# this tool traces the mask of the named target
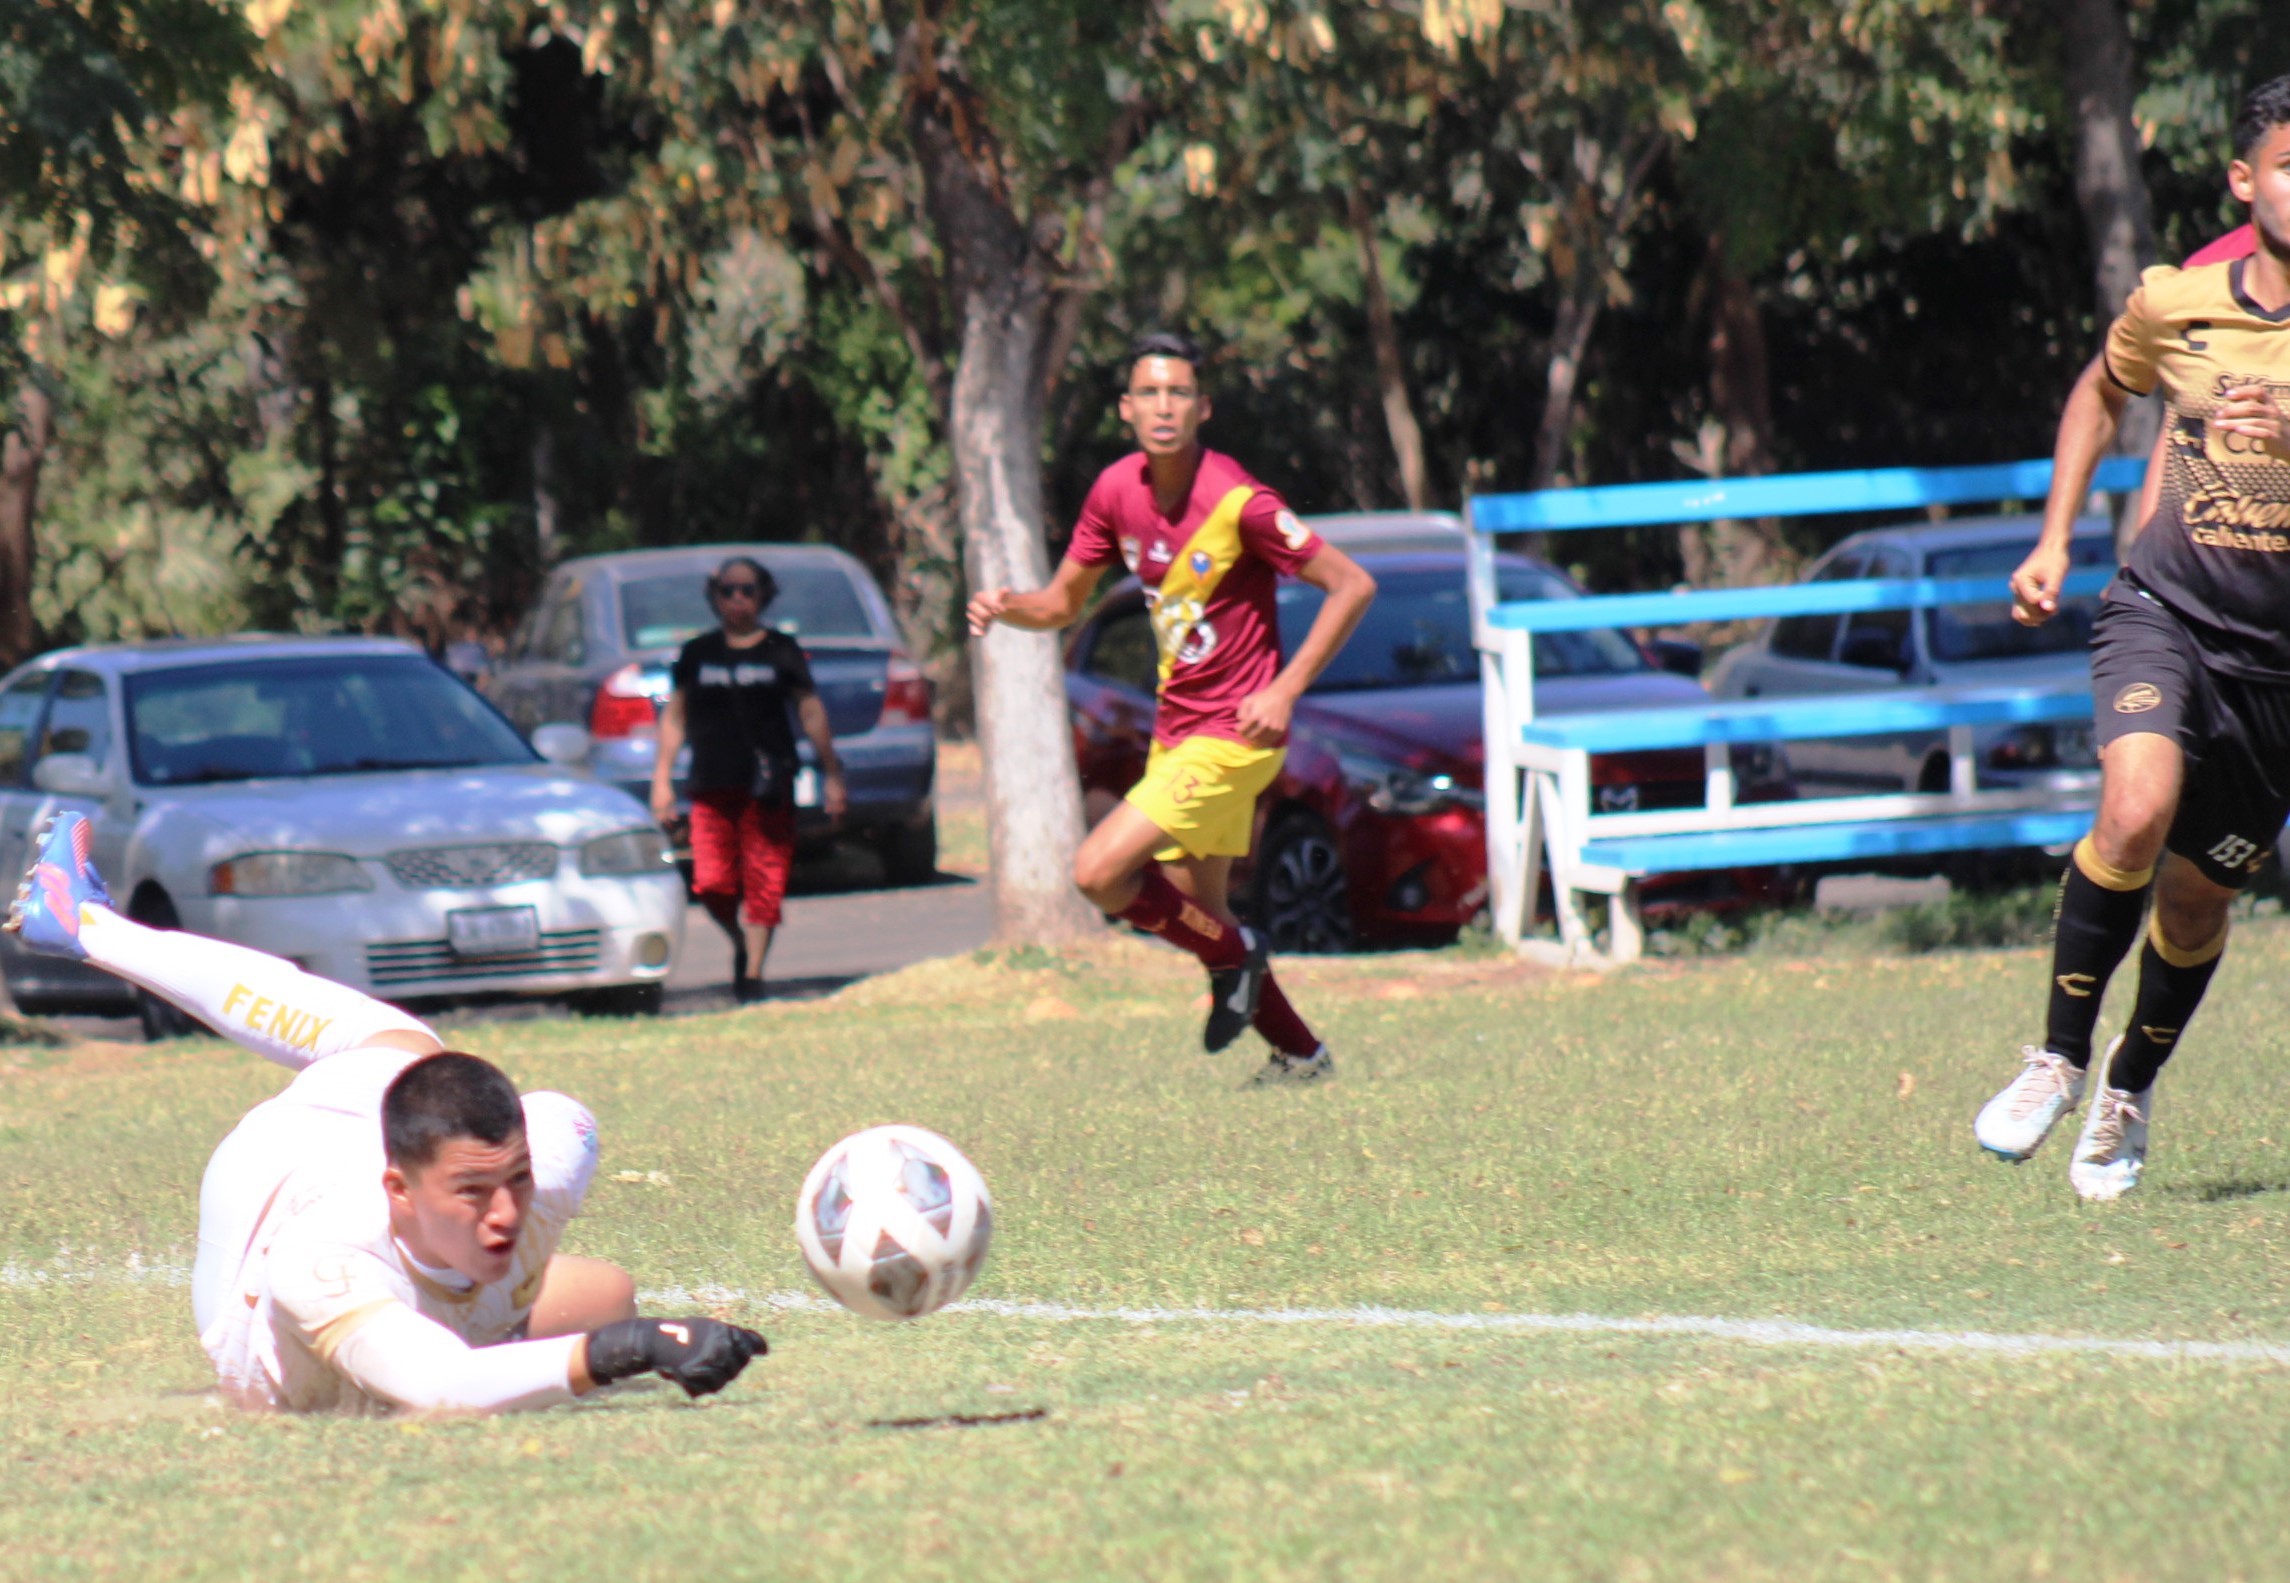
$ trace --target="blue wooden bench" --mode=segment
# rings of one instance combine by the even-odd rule
[[[1723,518],[1855,512],[2044,498],[2052,466],[2046,461],[1973,468],[1888,470],[1479,497],[1469,503],[1473,632],[1482,656],[1490,894],[1497,931],[1516,948],[1566,963],[1597,964],[1632,960],[1644,947],[1636,883],[1650,874],[1882,859],[1956,851],[2070,844],[2088,828],[2095,789],[1981,789],[1972,744],[1980,726],[2089,719],[2089,683],[2043,689],[1927,688],[1848,696],[1745,700],[1587,715],[1537,716],[1533,700],[1534,634],[1931,607],[2009,598],[2005,577],[1876,580],[1504,603],[1496,597],[1494,533],[1678,524]],[[1951,756],[1948,790],[1737,804],[1732,757],[1738,745],[1944,731]],[[1593,755],[1697,747],[1704,751],[1706,799],[1698,808],[1601,812],[1592,805]],[[1559,935],[1555,944],[1527,938],[1532,906],[1547,868]],[[2104,461],[2096,487],[2113,493],[2136,490],[2145,463],[2137,457]],[[1584,897],[1609,896],[1607,948],[1599,952]],[[2094,595],[2114,574],[2094,568],[2069,575],[2065,595]]]

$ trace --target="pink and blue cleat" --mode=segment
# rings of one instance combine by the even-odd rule
[[[111,898],[90,860],[93,828],[83,815],[67,812],[54,815],[34,838],[34,856],[10,906],[4,927],[35,952],[81,960],[87,953],[79,939],[82,906],[92,903],[110,908]]]

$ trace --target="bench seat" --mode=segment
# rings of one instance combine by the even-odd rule
[[[2042,691],[2019,688],[1933,688],[1778,699],[1713,700],[1710,704],[1537,718],[1520,728],[1523,742],[1549,748],[1572,748],[1597,753],[1947,730],[1956,725],[1981,726],[2087,719],[2091,710],[2091,687],[2084,681]]]
[[[1879,859],[1955,851],[2071,845],[2089,831],[2094,816],[2090,809],[2034,809],[2029,810],[1677,834],[1610,837],[1588,841],[1579,851],[1582,863],[1610,867],[1634,876],[1672,872]]]

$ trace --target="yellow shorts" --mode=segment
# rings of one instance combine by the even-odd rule
[[[1260,748],[1215,737],[1193,736],[1172,747],[1153,745],[1143,777],[1124,799],[1171,837],[1171,844],[1155,852],[1157,861],[1170,862],[1185,857],[1242,856],[1250,849],[1256,801],[1277,777],[1285,758],[1285,748]]]

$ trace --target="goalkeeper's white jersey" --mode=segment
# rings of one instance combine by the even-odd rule
[[[563,1095],[543,1092],[523,1096],[536,1189],[507,1279],[459,1290],[422,1272],[392,1236],[383,1186],[382,1098],[391,1080],[418,1057],[395,1049],[363,1049],[333,1054],[302,1071],[282,1093],[252,1110],[215,1153],[201,1191],[200,1335],[224,1391],[244,1405],[304,1411],[385,1411],[420,1397],[403,1386],[409,1371],[436,1362],[438,1345],[484,1347],[519,1338],[563,1229],[580,1208],[598,1157],[595,1123],[585,1108]],[[405,1309],[431,1324],[408,1323]]]

